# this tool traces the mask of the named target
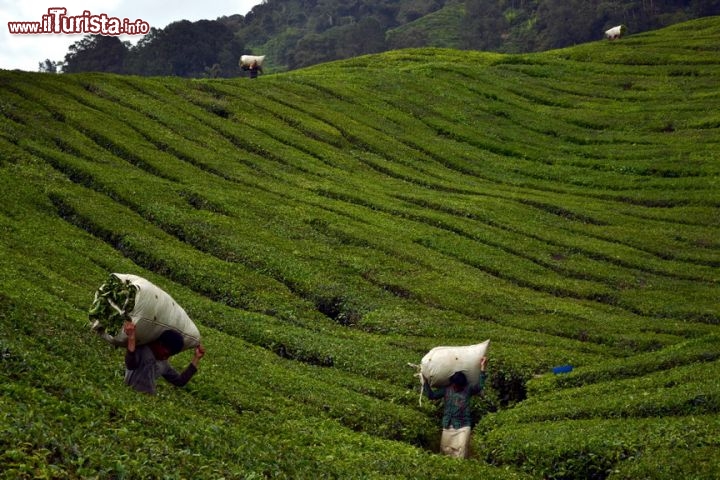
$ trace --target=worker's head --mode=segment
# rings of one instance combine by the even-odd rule
[[[468,384],[467,379],[464,373],[460,371],[454,373],[453,374],[450,378],[450,381],[451,385],[455,385],[455,386],[463,388]]]
[[[165,360],[171,356],[181,352],[184,345],[184,340],[181,334],[173,330],[165,330],[157,339],[156,341],[151,344],[153,352],[158,360]]]

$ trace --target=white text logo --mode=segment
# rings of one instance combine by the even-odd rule
[[[38,22],[8,22],[8,29],[11,34],[90,34],[110,36],[127,35],[144,35],[150,31],[150,24],[140,19],[131,21],[127,18],[122,19],[115,17],[110,17],[106,14],[95,15],[86,9],[81,16],[68,16],[66,8],[60,7],[48,8],[48,13]]]

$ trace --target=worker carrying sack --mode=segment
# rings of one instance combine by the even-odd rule
[[[490,343],[489,339],[479,344],[464,346],[439,346],[432,349],[422,358],[420,365],[410,365],[417,369],[421,385],[421,400],[424,386],[425,378],[433,389],[449,385],[451,376],[456,372],[463,372],[471,386],[476,385],[480,376],[480,359],[485,356]]]
[[[155,340],[166,330],[174,330],[183,336],[183,350],[193,348],[200,344],[200,334],[196,326],[181,306],[177,304],[170,295],[144,278],[130,274],[112,273],[107,282],[100,286],[96,292],[89,314],[92,330],[114,346],[126,346],[127,338],[123,330],[123,323],[130,319],[136,326],[136,341],[138,345],[146,344]]]

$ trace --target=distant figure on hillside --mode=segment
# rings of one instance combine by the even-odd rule
[[[122,327],[127,337],[127,349],[125,359],[126,370],[125,377],[125,383],[141,393],[156,394],[156,379],[161,376],[170,383],[178,387],[185,386],[197,371],[200,359],[205,355],[205,348],[201,345],[196,347],[194,356],[191,362],[182,373],[178,373],[168,362],[169,357],[180,352],[183,347],[183,336],[173,330],[165,330],[158,339],[146,345],[136,346],[135,325],[132,321],[126,321]]]
[[[441,438],[441,450],[444,454],[458,458],[467,458],[469,454],[469,447],[472,423],[471,412],[471,396],[483,393],[486,377],[486,371],[487,357],[483,356],[480,360],[480,373],[479,380],[476,385],[470,386],[464,372],[455,372],[450,378],[450,385],[433,391],[428,381],[423,376],[424,382],[423,390],[430,400],[444,399],[444,412],[442,422],[443,430]]]
[[[249,71],[250,78],[257,78],[259,73],[264,73],[263,66],[265,55],[243,55],[240,57],[239,64],[240,68],[244,71]]]
[[[615,40],[620,38],[625,35],[626,31],[626,27],[623,25],[619,25],[609,29],[605,31],[605,37],[609,40]]]

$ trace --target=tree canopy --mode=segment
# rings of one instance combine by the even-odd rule
[[[172,76],[191,77],[214,76],[235,76],[239,74],[238,59],[244,48],[229,26],[219,21],[202,20],[195,22],[182,20],[172,23],[163,29],[152,28],[134,47],[128,42],[122,42],[116,37],[97,35],[89,35],[72,45],[65,59],[64,72],[71,73],[85,71],[96,71],[153,76]]]
[[[125,73],[124,68],[125,59],[128,53],[129,44],[121,42],[118,37],[98,35],[89,35],[84,37],[79,41],[70,46],[68,54],[65,57],[65,64],[62,70],[67,73],[93,72]]]

